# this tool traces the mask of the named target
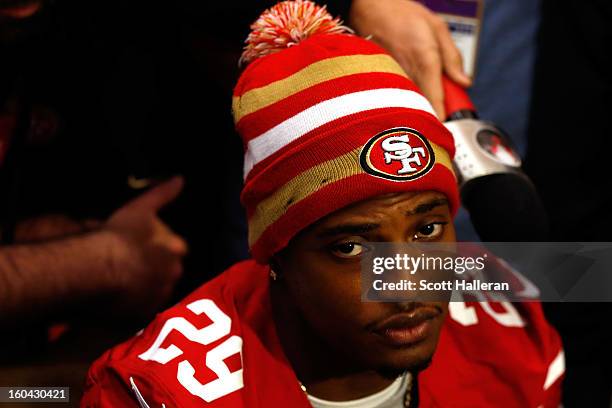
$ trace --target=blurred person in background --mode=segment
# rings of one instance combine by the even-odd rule
[[[48,324],[74,318],[95,331],[105,327],[105,336],[89,336],[87,349],[93,349],[92,338],[109,341],[122,334],[112,332],[125,324],[130,335],[137,327],[132,318],[148,316],[170,301],[171,289],[183,271],[175,299],[246,255],[244,216],[239,207],[241,148],[238,138],[222,137],[233,132],[229,94],[244,36],[228,27],[220,31],[214,18],[203,24],[210,12],[223,13],[198,2],[184,1],[170,9],[146,2],[21,1],[1,0],[0,5],[0,42],[2,61],[0,68],[0,186],[3,190],[0,211],[2,229],[0,306],[2,321],[25,328],[24,333],[13,332],[2,340],[18,351],[2,357],[17,364],[42,358],[52,355],[45,346]],[[202,140],[219,153],[217,162],[202,162]],[[216,193],[213,201],[192,187],[206,183]],[[80,343],[69,332],[53,330],[53,338]],[[199,249],[181,265],[186,247],[182,237]],[[194,222],[205,208],[219,215],[204,222]],[[187,183],[177,179],[161,186],[159,182],[174,174],[184,174]],[[239,4],[227,12],[253,20]],[[72,348],[74,354],[89,352],[81,348]],[[220,165],[231,170],[221,173],[217,171]],[[216,231],[214,237],[202,231]],[[239,29],[248,30],[246,22]]]
[[[179,177],[152,187],[147,192],[129,192],[124,179],[118,180],[121,170],[120,156],[113,151],[103,119],[113,111],[104,110],[104,94],[96,84],[107,65],[87,64],[98,60],[78,45],[67,41],[68,33],[75,35],[61,6],[54,1],[1,1],[0,6],[0,181],[0,322],[2,326],[2,349],[11,353],[0,353],[0,385],[55,385],[60,372],[70,372],[69,362],[81,358],[87,363],[96,350],[134,330],[141,321],[149,318],[170,299],[174,287],[182,272],[182,259],[187,250],[185,241],[162,221],[157,213],[179,195],[185,182]],[[100,51],[95,42],[87,43],[89,31],[80,26],[84,43],[95,52]],[[66,385],[79,385],[82,381],[73,374],[65,380]],[[106,335],[87,334],[87,327]],[[39,368],[50,364],[49,370]]]

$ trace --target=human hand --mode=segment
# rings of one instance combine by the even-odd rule
[[[465,88],[471,85],[471,79],[464,73],[462,57],[454,43],[447,25],[443,19],[416,1],[410,0],[353,0],[350,12],[350,25],[363,37],[371,36],[373,40],[389,51],[407,73],[423,91],[441,120],[447,119],[444,107],[444,94],[441,75],[446,74],[449,78]]]
[[[169,299],[175,284],[182,273],[182,258],[187,254],[187,244],[181,237],[173,232],[158,216],[157,212],[176,198],[182,190],[184,182],[181,177],[174,177],[137,197],[119,209],[108,219],[103,228],[112,233],[111,255],[112,265],[111,278],[121,294],[120,301],[120,308],[129,308],[131,313],[146,314],[150,311],[154,311]]]

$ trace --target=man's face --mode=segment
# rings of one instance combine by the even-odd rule
[[[427,365],[433,355],[447,310],[447,303],[435,302],[378,303],[361,301],[360,274],[360,257],[367,249],[365,242],[455,242],[455,235],[447,199],[441,193],[428,191],[385,195],[364,201],[335,212],[299,234],[277,258],[278,267],[291,298],[313,330],[331,347],[365,368],[383,371],[417,370]]]

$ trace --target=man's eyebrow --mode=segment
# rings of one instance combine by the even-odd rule
[[[449,200],[441,198],[439,199],[435,199],[429,202],[424,203],[420,204],[413,209],[406,212],[406,215],[409,216],[426,213],[430,211],[436,207],[449,204]]]
[[[357,235],[366,233],[377,229],[381,226],[379,224],[369,223],[364,224],[344,224],[331,227],[323,230],[317,234],[320,238],[333,236],[337,235],[346,234]]]

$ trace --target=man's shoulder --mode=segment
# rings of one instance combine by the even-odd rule
[[[243,308],[261,304],[261,296],[265,296],[267,288],[266,269],[252,261],[244,261],[233,266],[214,279],[204,284],[183,300],[160,314],[143,330],[127,341],[109,350],[92,365],[88,375],[86,394],[82,406],[106,406],[99,403],[105,399],[113,401],[108,406],[135,406],[135,401],[145,398],[147,405],[141,402],[141,406],[181,405],[192,403],[194,398],[208,402],[213,401],[242,387],[242,340],[243,324],[240,320],[244,312]]]
[[[548,407],[558,406],[560,402],[560,386],[564,371],[564,354],[558,334],[545,319],[540,304],[536,302],[516,303],[497,301],[468,301],[449,303],[449,315],[442,330],[432,363],[418,378],[425,406],[451,406],[462,407],[499,405],[502,401],[505,407],[539,406]],[[462,395],[460,403],[456,401],[456,395]]]

